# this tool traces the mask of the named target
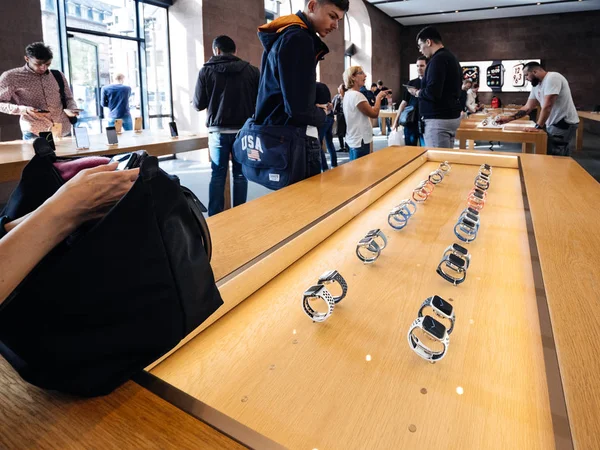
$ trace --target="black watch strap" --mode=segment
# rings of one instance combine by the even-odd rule
[[[11,219],[7,216],[4,216],[0,217],[0,239],[2,239],[7,233],[5,226],[7,223],[11,221]]]

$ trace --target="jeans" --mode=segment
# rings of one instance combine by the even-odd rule
[[[123,130],[127,131],[131,131],[133,128],[132,116],[129,114],[125,116],[121,118],[120,118],[123,122],[122,124]],[[108,126],[114,126],[116,118],[109,118],[108,121]]]
[[[391,118],[385,118],[386,126],[386,135],[389,135],[391,131]],[[380,118],[378,118],[378,127],[380,128],[380,132],[382,129],[382,119]]]
[[[323,153],[319,139],[308,136],[306,138],[305,151],[306,149],[306,178],[308,178],[321,173],[321,156]]]
[[[39,137],[39,136],[31,132],[24,132],[23,135],[23,140],[34,140]],[[73,134],[69,133],[64,136],[58,136],[61,137],[71,137],[72,135]]]
[[[424,119],[425,125],[424,137],[426,145],[429,147],[446,148],[454,148],[454,140],[456,135],[456,131],[460,124],[461,120],[460,117],[455,119]]]
[[[361,146],[356,148],[350,147],[349,158],[350,161],[357,159],[364,156],[368,155],[370,151],[370,143],[366,143],[366,145],[363,140]]]
[[[209,216],[217,214],[224,210],[224,194],[226,181],[227,171],[229,164],[230,154],[232,159],[233,183],[233,207],[246,203],[247,195],[248,182],[243,174],[241,164],[235,160],[233,153],[233,144],[236,138],[236,134],[227,134],[216,132],[210,132],[208,141],[212,173],[209,188],[209,203],[208,212]]]
[[[404,128],[405,146],[425,146],[424,139],[422,135],[419,132],[418,126],[412,127],[405,126]]]
[[[333,141],[332,129],[334,122],[334,118],[332,114],[326,117],[325,123],[319,130],[319,141],[321,142],[325,139],[326,146],[331,159],[331,163],[332,167],[337,167],[337,156],[335,148]],[[328,169],[325,162],[324,170]]]
[[[577,132],[578,124],[568,124],[564,121],[560,121],[564,123],[562,127],[558,127],[555,125],[551,125],[547,126],[548,139],[547,146],[547,155],[564,156],[570,156],[572,149],[572,144]],[[563,128],[568,125],[568,128]]]

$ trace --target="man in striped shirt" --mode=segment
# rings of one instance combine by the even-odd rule
[[[76,117],[79,113],[70,88],[65,77],[60,71],[56,73],[63,79],[66,108],[63,107],[59,85],[54,75],[49,69],[53,56],[51,49],[40,41],[27,46],[25,58],[26,64],[22,67],[6,71],[0,77],[0,112],[13,115],[20,115],[20,125],[23,135],[23,139],[33,139],[43,131],[51,131],[55,124],[60,124],[62,136],[70,135],[71,131],[70,117]]]

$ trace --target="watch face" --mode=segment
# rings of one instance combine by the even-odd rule
[[[515,87],[523,87],[525,84],[525,77],[523,72],[524,64],[520,63],[513,66],[512,71],[512,85]]]
[[[484,168],[489,170],[490,168],[491,170],[491,166],[487,164],[483,164],[483,166]]]
[[[476,223],[478,221],[478,217],[470,213],[467,213],[465,217],[472,221]],[[457,245],[459,244],[454,244]]]
[[[453,306],[449,303],[437,295],[435,295],[432,300],[432,305],[443,313],[448,316],[451,316],[453,310]]]
[[[358,244],[361,245],[367,245],[371,243],[372,239],[371,237],[366,237],[362,239],[361,239]]]
[[[496,64],[488,67],[487,71],[487,83],[489,87],[495,87],[499,88],[502,87],[504,81],[503,78],[504,68],[502,64]]]
[[[474,83],[478,83],[479,81],[479,67],[477,66],[464,66],[462,67],[463,75],[463,80],[470,80]]]
[[[328,281],[332,280],[337,273],[337,271],[333,270],[332,271],[328,271],[321,275],[320,279],[319,277],[319,282],[324,281]]]
[[[461,258],[457,256],[454,254],[450,254],[448,258],[450,262],[457,266],[462,268],[463,267],[465,266],[465,261]]]
[[[304,292],[304,296],[314,296],[324,287],[321,285],[313,285]]]
[[[375,230],[370,230],[366,235],[365,237],[373,237],[378,235],[380,231],[380,229],[373,229]]]
[[[425,316],[422,323],[423,329],[430,334],[441,340],[443,339],[446,333],[446,329],[444,325],[429,316]]]
[[[478,198],[481,199],[483,199],[483,195],[481,191],[477,190],[473,192],[473,195]]]
[[[472,228],[473,228],[477,225],[474,222],[466,218],[464,218],[462,222],[466,225]]]
[[[462,246],[456,243],[454,243],[453,246],[454,250],[464,255],[466,255],[468,254],[468,250]]]
[[[476,210],[470,207],[467,209],[469,213],[475,216],[479,216],[479,212]]]

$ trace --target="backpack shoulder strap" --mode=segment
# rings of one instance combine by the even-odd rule
[[[61,72],[53,69],[51,72],[55,79],[59,87],[60,95],[63,108],[63,109],[67,109],[67,104],[65,92],[65,87],[63,78]]]

